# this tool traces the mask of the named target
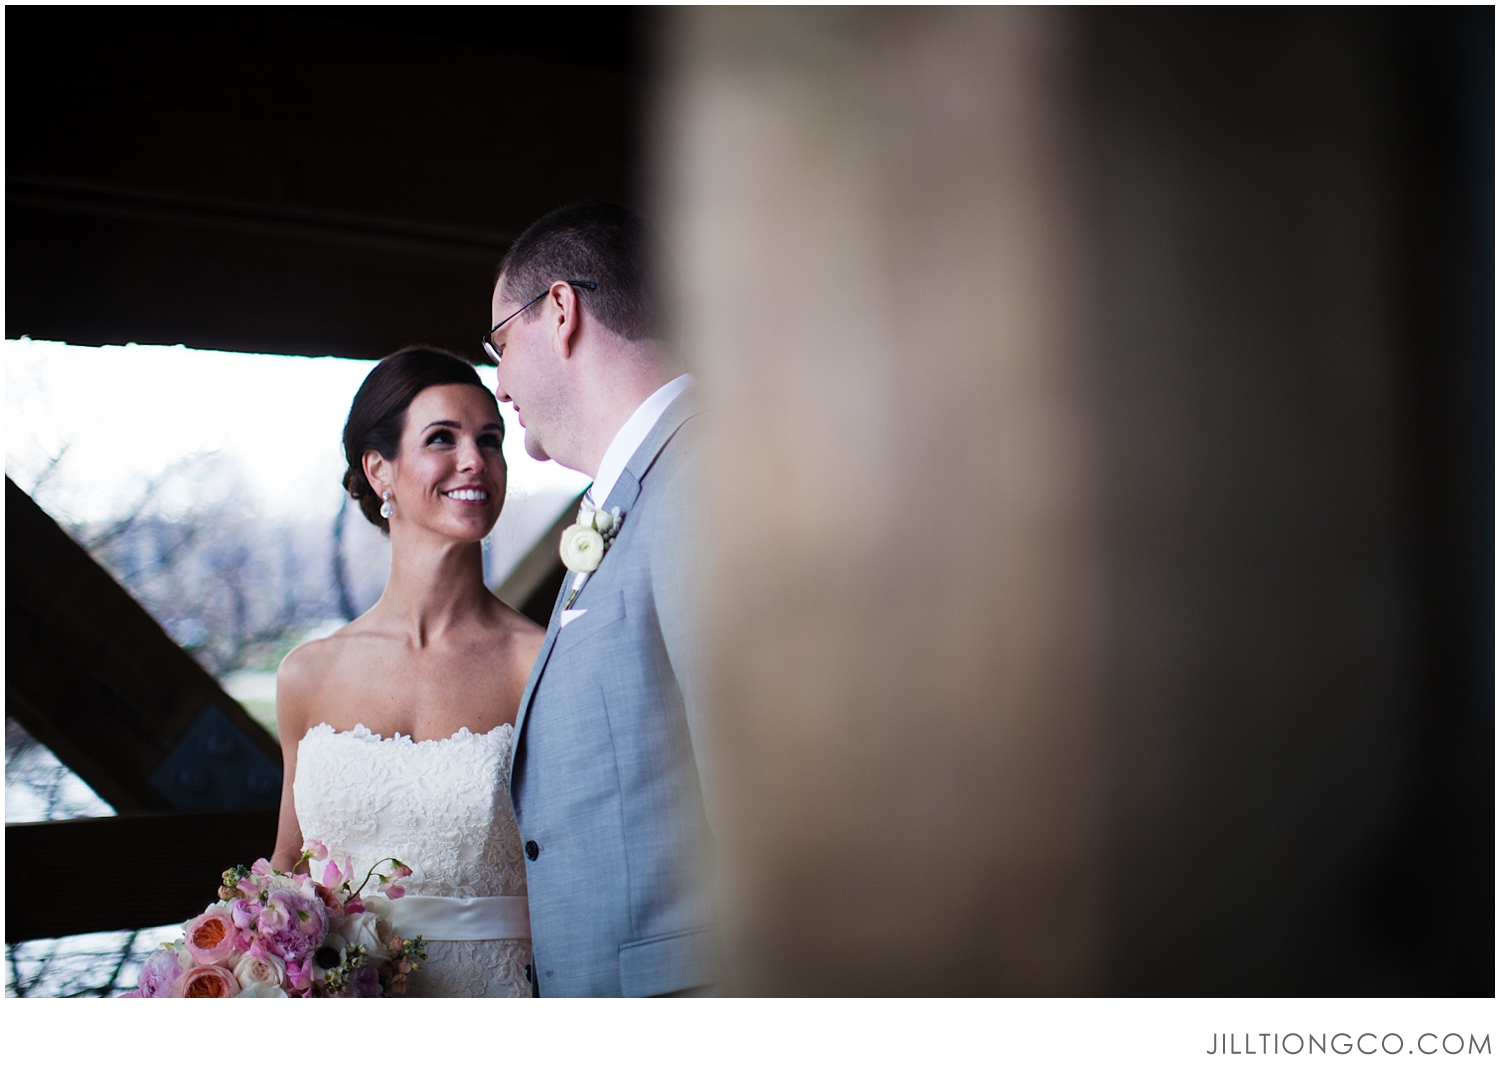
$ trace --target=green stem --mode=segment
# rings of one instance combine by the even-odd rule
[[[397,864],[399,866],[402,862],[395,858],[387,858],[376,862],[372,865],[366,876],[358,889],[353,892],[350,897],[358,897],[368,882],[371,876],[375,874],[375,869],[381,865],[388,862]],[[346,890],[348,887],[347,880],[344,885]]]

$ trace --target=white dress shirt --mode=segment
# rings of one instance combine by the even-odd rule
[[[595,508],[603,506],[623,470],[670,404],[694,383],[694,377],[688,373],[672,380],[658,389],[643,402],[615,435],[601,460],[597,476],[585,494],[586,502]]]

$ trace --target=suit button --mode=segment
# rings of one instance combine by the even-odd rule
[[[524,847],[527,858],[532,861],[538,860],[540,850],[538,844],[533,840],[528,840]]]

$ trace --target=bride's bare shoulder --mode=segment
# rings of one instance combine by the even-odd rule
[[[382,642],[380,635],[357,620],[328,636],[303,642],[284,657],[278,669],[277,686],[279,696],[285,691],[298,695],[307,693],[352,662],[371,657]]]

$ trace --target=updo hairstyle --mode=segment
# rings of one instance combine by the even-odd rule
[[[472,385],[488,392],[472,365],[457,355],[431,346],[408,346],[382,359],[365,379],[354,398],[342,435],[347,467],[342,484],[370,522],[389,534],[389,522],[379,514],[382,502],[365,475],[362,459],[365,452],[373,449],[389,461],[398,458],[408,408],[415,397],[429,387],[452,384]]]

